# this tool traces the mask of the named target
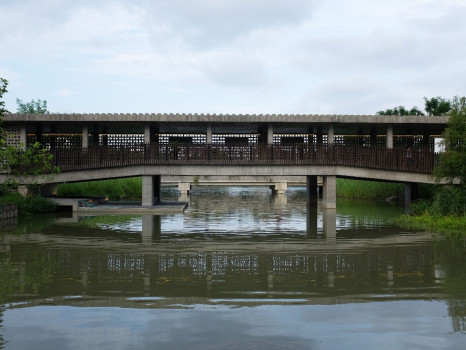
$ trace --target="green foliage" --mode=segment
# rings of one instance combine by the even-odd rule
[[[424,115],[422,111],[421,111],[415,106],[408,110],[403,106],[397,106],[399,107],[395,107],[392,109],[386,109],[385,111],[381,111],[377,112],[378,115],[397,116],[403,116],[407,115],[416,116]]]
[[[59,168],[53,165],[53,156],[40,144],[36,142],[24,152],[16,147],[5,145],[5,140],[1,140],[0,156],[5,161],[0,164],[8,177],[7,184],[14,187],[22,183],[22,176],[29,175],[34,176],[59,173]]]
[[[25,102],[25,103],[21,100],[17,98],[16,100],[17,106],[17,112],[20,113],[41,114],[50,113],[47,109],[47,101],[38,99],[36,100],[33,99],[29,102]]]
[[[448,179],[451,183],[455,178],[459,178],[463,187],[466,179],[466,97],[455,97],[452,102],[450,118],[444,133],[444,142],[446,151],[441,155],[439,165],[434,169],[434,174],[438,180]]]
[[[359,180],[341,179],[337,179],[337,193],[339,197],[358,199],[386,199],[393,196],[398,196],[404,192],[404,184]]]
[[[17,205],[19,215],[29,215],[54,211],[56,207],[55,203],[50,200],[39,195],[34,195],[27,197],[22,196],[19,192],[12,192],[0,198],[0,203],[12,203]]]
[[[425,109],[429,116],[439,116],[448,114],[448,113],[451,109],[451,101],[440,97],[434,97],[429,99],[426,97],[424,97],[425,103]]]
[[[142,190],[142,181],[140,177],[130,178],[84,182],[64,184],[59,184],[58,189],[58,194],[62,196],[103,196],[107,197],[111,200],[128,199],[139,199],[140,201]]]
[[[0,119],[4,114],[8,113],[8,110],[5,109],[5,102],[1,100],[3,96],[4,93],[8,92],[7,88],[8,84],[8,82],[6,79],[2,78],[0,78]]]

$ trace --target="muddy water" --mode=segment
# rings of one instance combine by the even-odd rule
[[[274,196],[267,190],[259,188],[198,188],[192,193],[188,210],[183,214],[156,216],[39,217],[21,221],[0,235],[0,348],[15,349],[343,349],[463,349],[466,338],[466,271],[465,242],[448,241],[429,233],[402,229],[389,223],[405,209],[382,202],[338,201],[336,212],[306,207],[304,189],[290,189],[285,196]]]

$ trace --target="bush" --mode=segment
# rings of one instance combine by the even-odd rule
[[[39,195],[36,195],[25,197],[20,194],[16,192],[12,192],[0,198],[0,203],[9,203],[16,204],[20,215],[24,215],[49,212],[54,211],[56,207],[55,203],[50,200]]]

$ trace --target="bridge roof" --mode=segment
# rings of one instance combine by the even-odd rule
[[[204,133],[207,124],[211,124],[214,133],[223,132],[226,126],[229,133],[249,133],[256,132],[268,124],[273,123],[275,133],[307,133],[312,126],[323,126],[324,133],[329,122],[334,124],[336,133],[346,134],[362,128],[368,131],[370,127],[374,126],[384,132],[387,124],[393,124],[395,133],[399,133],[407,131],[422,133],[423,128],[428,127],[431,133],[441,133],[445,127],[449,116],[392,116],[370,115],[328,115],[306,114],[197,114],[161,113],[145,113],[73,114],[52,113],[48,114],[24,114],[12,113],[4,116],[4,126],[25,125],[29,128],[41,125],[45,130],[54,128],[57,132],[64,131],[78,131],[83,124],[92,125],[100,129],[104,127],[108,128],[108,132],[141,132],[143,125],[151,124],[157,127],[160,132],[196,133]]]

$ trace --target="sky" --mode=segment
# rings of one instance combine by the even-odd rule
[[[170,0],[0,0],[0,77],[9,80],[8,93],[3,96],[8,110],[16,112],[16,100],[46,99],[50,112],[63,113],[126,113],[333,114],[374,114],[380,110],[397,106],[424,108],[424,97],[441,97],[466,96],[466,0]]]

